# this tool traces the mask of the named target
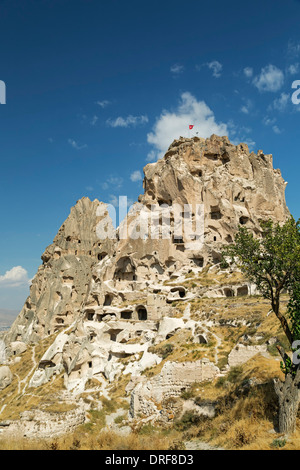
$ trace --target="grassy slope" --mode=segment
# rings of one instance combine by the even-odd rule
[[[274,350],[270,347],[270,357],[266,358],[258,355],[242,366],[231,370],[226,376],[206,384],[196,384],[184,398],[199,400],[207,399],[218,402],[215,419],[197,419],[191,414],[176,422],[168,429],[155,428],[151,425],[136,428],[132,434],[126,437],[100,431],[104,428],[105,416],[123,406],[125,420],[127,411],[124,399],[128,377],[120,376],[111,386],[110,395],[113,401],[104,404],[100,412],[94,408],[99,398],[99,383],[88,383],[89,393],[84,399],[88,400],[91,407],[90,422],[80,427],[74,434],[51,440],[36,442],[25,440],[21,442],[8,441],[0,438],[0,448],[115,449],[157,449],[184,448],[184,441],[203,440],[224,448],[241,449],[269,449],[276,448],[293,449],[300,448],[300,430],[286,442],[273,432],[276,426],[277,400],[273,390],[272,381],[274,377],[282,377],[279,358]],[[247,297],[217,298],[197,297],[191,301],[191,317],[196,320],[210,321],[209,332],[205,331],[209,341],[206,345],[194,343],[188,330],[180,330],[175,335],[151,349],[162,356],[163,360],[158,366],[148,369],[143,373],[150,378],[159,372],[166,360],[192,361],[206,356],[214,362],[217,348],[218,366],[222,368],[227,362],[228,354],[237,342],[244,341],[244,335],[250,336],[253,344],[261,344],[273,336],[284,338],[277,320],[273,314],[267,315],[270,310],[269,302],[258,296]],[[23,355],[20,362],[11,367],[14,377],[12,384],[0,393],[0,409],[5,405],[0,419],[17,419],[21,411],[41,406],[55,408],[55,398],[63,386],[62,376],[37,389],[25,389],[22,379],[30,379],[33,366],[33,357],[37,362],[52,341],[52,336],[35,347],[34,354],[31,346]],[[235,272],[230,279],[228,275],[203,272],[200,276],[187,276],[185,283],[189,290],[196,293],[200,286],[217,286],[238,283],[242,281],[241,275]],[[173,303],[174,316],[181,317],[187,303],[180,301]],[[246,386],[251,378],[254,385],[250,389]],[[216,336],[222,340],[221,346],[217,347]],[[90,389],[92,385],[96,386],[94,396]],[[283,311],[288,298],[283,298]],[[122,424],[122,416],[118,423]]]

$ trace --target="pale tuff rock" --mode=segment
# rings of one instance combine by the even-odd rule
[[[236,297],[248,295],[254,295],[258,294],[257,288],[254,284],[250,283],[242,283],[244,284],[231,285],[223,286],[219,288],[214,287],[206,290],[205,296],[210,298],[227,297]]]
[[[231,367],[238,366],[246,362],[253,357],[258,354],[262,354],[263,355],[268,356],[267,345],[249,345],[237,344],[233,350],[230,353],[228,357],[228,365]]]
[[[10,368],[7,366],[1,366],[0,369],[0,390],[1,390],[7,387],[12,381],[13,376],[12,375]]]
[[[215,411],[216,403],[208,400],[204,400],[202,404],[197,402],[196,404],[194,400],[185,400],[183,404],[181,412],[181,416],[186,412],[190,411],[200,416],[204,416],[209,418],[213,418],[215,415]]]
[[[29,383],[29,387],[37,387],[43,384],[48,382],[54,375],[59,375],[63,370],[63,364],[61,360],[63,350],[65,343],[69,340],[69,336],[63,332],[56,337],[53,343],[43,356],[40,361],[37,369],[34,374]],[[59,357],[59,360],[56,359]]]
[[[204,203],[206,243],[231,241],[239,224],[242,223],[256,231],[259,230],[259,219],[271,218],[281,221],[285,219],[288,213],[284,198],[285,185],[279,170],[274,170],[272,166],[272,155],[265,155],[260,151],[257,155],[249,152],[247,145],[243,144],[236,146],[231,144],[226,137],[213,136],[209,139],[182,139],[173,142],[164,158],[153,164],[147,165],[144,170],[145,174],[144,184],[145,194],[139,200],[144,204],[160,203],[171,204],[176,203],[194,205]]]
[[[111,252],[109,239],[104,244],[100,243],[96,233],[96,227],[101,218],[97,214],[97,210],[100,204],[96,199],[93,203],[87,198],[83,198],[72,208],[69,216],[59,230],[52,244],[47,248],[42,256],[43,263],[39,268],[32,282],[30,293],[21,312],[6,336],[6,344],[17,341],[30,342],[36,342],[70,325],[78,316],[83,302],[87,294],[91,278],[91,268],[103,251]]]
[[[182,318],[175,318],[165,317],[161,320],[157,334],[154,340],[154,344],[157,344],[171,336],[171,335],[176,333],[176,331],[182,328],[186,328],[186,324]]]
[[[63,412],[58,413],[41,410],[26,411],[22,412],[20,420],[16,421],[10,421],[0,422],[0,436],[1,432],[7,436],[22,437],[26,437],[42,439],[50,438],[73,432],[77,427],[85,422],[86,418],[86,414],[85,409],[81,402],[76,404],[73,409]]]
[[[232,242],[239,226],[243,224],[259,236],[261,220],[270,218],[283,223],[289,215],[284,195],[286,185],[279,170],[273,170],[271,155],[250,153],[246,144],[232,145],[227,138],[213,135],[208,139],[187,139],[182,137],[171,144],[164,158],[144,168],[144,192],[120,226],[115,231],[106,205],[96,200],[82,199],[75,205],[52,243],[42,255],[43,262],[32,282],[30,294],[21,312],[10,330],[4,337],[6,349],[0,347],[0,359],[8,364],[13,356],[21,355],[27,343],[35,343],[54,334],[53,343],[44,354],[31,378],[30,387],[40,386],[63,372],[65,387],[75,395],[84,391],[86,382],[93,377],[101,383],[109,384],[122,375],[132,376],[127,391],[132,393],[132,413],[150,415],[157,412],[155,401],[160,402],[169,396],[179,396],[181,389],[196,381],[211,380],[219,372],[215,365],[204,360],[191,363],[165,363],[160,374],[145,382],[142,375],[143,371],[160,363],[162,358],[148,349],[175,335],[179,330],[187,330],[194,342],[207,343],[207,326],[190,318],[190,303],[195,297],[226,297],[253,294],[255,286],[248,284],[200,286],[197,293],[192,293],[183,285],[189,272],[196,276],[206,269],[210,272],[217,268],[221,258],[220,251],[224,245]],[[182,318],[174,318],[174,303],[184,305]],[[236,364],[233,351],[229,361]]]
[[[6,347],[5,343],[1,338],[0,341],[0,364],[3,364],[6,360]]]
[[[138,361],[131,362],[125,369],[123,373],[124,375],[131,374],[132,377],[139,376],[140,376],[143,371],[147,369],[155,366],[159,364],[162,360],[162,358],[156,354],[151,353],[146,350],[145,350],[140,360]]]
[[[230,143],[226,137],[212,136],[208,139],[180,139],[173,142],[164,158],[145,167],[144,194],[138,198],[140,202],[128,217],[126,225],[130,234],[141,221],[140,215],[142,210],[150,217],[150,207],[155,205],[158,216],[162,216],[162,207],[169,207],[169,227],[159,227],[168,238],[163,239],[150,237],[151,221],[148,217],[148,233],[136,232],[137,238],[121,238],[124,224],[115,233],[104,204],[84,198],[78,201],[52,243],[42,255],[43,264],[33,280],[29,296],[20,314],[6,337],[7,344],[13,341],[37,341],[70,325],[79,318],[84,302],[88,313],[88,308],[98,315],[114,313],[107,308],[138,297],[137,292],[153,283],[158,283],[189,268],[200,268],[209,262],[216,263],[220,260],[220,247],[225,243],[232,241],[239,225],[243,224],[259,233],[259,220],[267,218],[282,221],[288,216],[284,195],[285,184],[279,170],[273,170],[271,155],[249,153],[248,147],[244,144],[236,146]],[[197,219],[197,205],[204,205],[204,239],[197,239],[197,234],[175,238],[179,227],[184,225],[187,213],[183,204],[189,204],[192,223]],[[158,294],[153,301],[149,298],[148,317],[155,321],[168,312],[163,299],[159,306]],[[185,295],[184,291],[175,286],[169,293],[169,302]],[[172,212],[172,206],[182,208],[179,214]],[[102,238],[104,228],[111,238]]]
[[[27,344],[21,341],[16,341],[11,343],[10,342],[10,347],[11,351],[14,356],[18,356],[20,355],[27,350]]]
[[[140,382],[134,389],[131,395],[131,404],[130,413],[133,419],[139,416],[148,416],[157,414],[161,408],[162,401],[172,397],[178,397],[187,388],[195,382],[203,382],[214,379],[219,374],[219,369],[207,359],[203,359],[193,362],[185,362],[181,363],[173,362],[166,362],[158,375],[150,379]]]

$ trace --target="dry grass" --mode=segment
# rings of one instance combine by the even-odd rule
[[[112,450],[156,450],[171,449],[191,439],[200,439],[225,448],[242,450],[259,449],[300,449],[300,428],[286,443],[275,431],[277,410],[277,398],[274,394],[272,380],[275,376],[283,379],[278,357],[267,358],[257,355],[240,368],[232,370],[228,376],[210,383],[195,384],[188,392],[191,399],[217,401],[217,413],[215,419],[185,422],[182,430],[179,425],[167,430],[147,425],[125,436],[104,431],[106,415],[120,408],[128,409],[128,402],[124,400],[126,387],[130,379],[130,375],[120,375],[111,386],[109,392],[111,400],[106,402],[100,393],[101,383],[93,379],[87,385],[88,392],[81,396],[87,400],[92,396],[91,407],[101,401],[103,406],[99,412],[95,409],[90,411],[90,422],[80,427],[72,434],[51,440],[5,439],[0,437],[0,449],[15,450],[91,450],[95,449]],[[216,334],[223,341],[218,350],[219,366],[226,365],[228,355],[236,343],[242,340],[243,335],[262,337],[261,342],[265,342],[269,337],[281,335],[281,329],[274,314],[267,315],[270,310],[269,302],[257,296],[247,297],[219,298],[200,298],[190,301],[192,318],[196,320],[216,320],[215,326],[210,326],[209,344],[205,345],[193,342],[190,330],[184,329],[177,331],[175,335],[149,349],[163,357],[162,363],[143,372],[145,376],[151,377],[159,373],[166,361],[195,361],[205,356],[214,362],[216,341],[212,334]],[[31,346],[27,351],[22,354],[22,361],[11,366],[14,381],[0,393],[0,405],[7,405],[1,414],[1,420],[10,419],[18,419],[21,412],[39,407],[54,412],[67,411],[57,401],[58,393],[64,388],[62,376],[40,387],[23,391],[25,384],[19,384],[24,378],[30,378],[33,366]],[[190,277],[185,280],[189,283],[195,283],[199,286],[216,284],[222,285],[242,282],[239,272],[230,277],[206,272],[201,273],[198,279]],[[53,336],[38,344],[35,349],[35,359],[37,363],[53,340]],[[176,302],[173,307],[174,315],[181,316],[188,303]],[[242,387],[251,379],[255,380],[257,385],[253,386],[247,391]],[[287,304],[283,303],[282,312]]]
[[[213,361],[214,359],[214,351],[215,341],[213,337],[209,337],[209,344],[201,344],[193,341],[190,330],[180,329],[171,337],[163,341],[157,345],[149,348],[150,352],[157,354],[164,359],[159,364],[144,371],[145,375],[150,377],[159,373],[166,361],[172,361],[176,362],[195,361],[205,357]]]
[[[234,450],[275,449],[279,448],[288,449],[300,449],[300,429],[287,441],[282,440],[280,435],[274,433],[274,425],[276,425],[277,403],[272,383],[274,377],[283,378],[279,365],[279,361],[273,358],[268,359],[264,357],[257,355],[241,367],[232,369],[222,382],[220,378],[210,383],[194,384],[189,391],[188,399],[209,400],[217,402],[217,413],[215,419],[203,419],[199,421],[194,421],[192,416],[184,421],[184,426],[175,421],[173,428],[165,430],[148,424],[125,436],[105,431],[105,415],[115,411],[121,404],[123,393],[114,389],[115,399],[110,401],[101,397],[103,408],[99,411],[95,410],[90,412],[90,422],[79,427],[74,433],[58,438],[40,441],[23,439],[0,439],[0,449],[17,450],[117,450],[161,450],[177,448],[183,446],[183,441],[202,440],[208,442],[212,445]],[[257,384],[245,390],[245,382],[252,378]]]
[[[273,441],[280,436],[273,432],[277,423],[278,403],[272,380],[275,376],[283,379],[283,375],[280,370],[279,363],[276,359],[270,359],[257,355],[241,367],[231,369],[227,376],[205,386],[200,385],[200,392],[197,399],[208,399],[217,402],[216,414],[215,418],[197,426],[191,427],[186,437],[202,439],[212,444],[223,448],[244,450],[249,449],[271,449]],[[247,387],[250,379],[254,380],[254,385]]]
[[[217,271],[210,271],[209,273],[207,269],[203,269],[202,272],[197,275],[192,273],[186,274],[186,280],[181,284],[187,288],[206,287],[220,287],[228,285],[234,285],[241,284],[246,282],[246,280],[242,273],[238,272],[228,273],[224,273]],[[166,282],[165,285],[171,285],[171,283]]]
[[[56,380],[37,388],[33,389],[28,388],[27,385],[34,372],[33,351],[33,347],[29,345],[27,349],[21,356],[21,361],[9,366],[13,375],[13,379],[10,385],[0,392],[0,403],[2,408],[5,404],[5,407],[1,414],[1,420],[12,419],[19,419],[21,412],[33,409],[43,405],[55,407],[57,404],[57,392],[64,388],[62,376],[56,378]],[[34,356],[37,364],[50,345],[54,340],[56,336],[52,335],[38,344],[35,348],[35,352]]]
[[[139,433],[132,432],[127,435],[121,435],[117,433],[102,431],[96,423],[92,431],[87,429],[84,425],[78,428],[74,433],[52,439],[45,440],[21,439],[12,438],[8,439],[0,439],[0,450],[166,450],[174,446],[174,442],[181,439],[180,433],[173,430],[166,431],[157,429],[150,427],[144,432],[142,428]]]

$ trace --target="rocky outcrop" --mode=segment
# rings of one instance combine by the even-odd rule
[[[12,376],[13,378],[10,368],[7,366],[4,366],[0,367],[0,390],[1,390],[7,387],[12,381]]]
[[[132,417],[140,413],[147,416],[158,411],[157,404],[168,398],[179,396],[183,388],[196,381],[212,380],[219,372],[216,364],[203,359],[192,362],[166,362],[158,375],[147,381],[142,380],[145,369],[159,365],[163,357],[148,349],[186,330],[194,343],[208,344],[207,329],[201,319],[195,320],[190,318],[190,304],[197,296],[218,297],[245,296],[255,292],[255,286],[245,283],[232,285],[224,283],[218,286],[200,285],[197,292],[189,290],[186,281],[190,274],[199,275],[205,270],[216,270],[221,258],[220,251],[224,245],[232,242],[240,224],[248,227],[258,237],[260,233],[260,221],[266,219],[283,222],[289,215],[284,196],[286,185],[279,170],[273,170],[272,155],[250,152],[246,144],[232,145],[227,138],[213,135],[208,139],[195,138],[174,140],[164,158],[144,168],[144,193],[118,228],[114,229],[106,204],[84,198],[77,202],[52,243],[42,255],[42,264],[32,282],[30,293],[21,312],[8,333],[4,335],[5,348],[0,345],[0,358],[9,363],[10,358],[23,353],[28,343],[36,343],[54,334],[53,342],[41,359],[30,379],[29,387],[33,388],[43,385],[63,372],[65,387],[70,391],[83,392],[87,381],[93,378],[110,383],[122,376],[132,377],[128,390],[132,395]],[[239,361],[233,350],[229,358],[231,365]],[[220,339],[213,335],[216,342],[215,363]],[[181,315],[173,306],[182,303]],[[253,353],[248,348],[243,357],[250,357]]]
[[[190,139],[180,139],[172,143],[164,158],[155,163],[147,165],[144,170],[145,175],[144,182],[145,194],[139,199],[142,204],[148,206],[152,204],[181,205],[185,204],[190,205],[190,212],[196,217],[195,206],[203,204],[204,208],[204,243],[202,254],[205,263],[216,260],[219,246],[232,241],[239,225],[245,225],[256,233],[260,231],[259,221],[268,218],[278,221],[284,221],[288,214],[284,196],[286,184],[282,178],[280,170],[273,170],[272,155],[265,155],[261,150],[257,154],[250,152],[246,144],[234,145],[230,143],[227,137],[219,137],[214,135],[207,139],[196,138]],[[186,247],[192,252],[192,243]],[[193,261],[197,264],[197,260],[189,253]],[[189,242],[183,236],[183,241]],[[149,248],[148,254],[152,252]]]
[[[269,356],[267,349],[267,344],[259,345],[249,345],[237,344],[233,350],[230,353],[228,357],[228,366],[233,367],[238,366],[243,364],[256,355],[261,354],[267,357]]]
[[[84,423],[86,419],[86,415],[85,410],[81,403],[66,411],[54,412],[49,412],[37,409],[29,411],[25,411],[21,413],[20,420],[16,421],[12,420],[0,421],[0,435],[7,437],[15,436],[14,438],[23,437],[43,439],[56,437],[64,434],[73,432],[75,428]]]
[[[27,342],[36,342],[71,325],[77,319],[91,283],[91,270],[104,250],[111,255],[111,240],[107,239],[102,244],[96,235],[96,228],[101,218],[97,214],[100,205],[105,210],[105,205],[96,200],[92,202],[87,198],[83,198],[72,208],[69,216],[59,230],[52,244],[47,247],[41,258],[43,262],[33,280],[28,297],[22,310],[5,338],[6,344],[18,341]]]
[[[84,198],[77,202],[52,243],[42,255],[43,262],[32,282],[30,294],[21,312],[6,337],[7,344],[13,341],[37,341],[70,325],[80,317],[84,306],[86,315],[98,315],[115,314],[111,309],[125,300],[129,303],[141,296],[139,291],[150,283],[155,284],[177,275],[181,268],[199,268],[220,261],[220,247],[232,241],[240,224],[244,225],[258,234],[260,230],[259,220],[270,218],[277,221],[284,221],[289,213],[285,203],[285,183],[279,170],[273,170],[271,155],[250,152],[246,144],[232,145],[227,138],[213,135],[209,139],[196,138],[181,138],[172,143],[163,159],[144,167],[144,191],[124,222],[115,232],[105,204]],[[157,321],[168,310],[159,300],[159,296],[146,299],[149,305],[148,316]],[[179,287],[173,286],[178,297],[186,295]]]

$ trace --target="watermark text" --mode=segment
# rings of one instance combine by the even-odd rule
[[[296,105],[300,104],[300,80],[295,80],[292,84],[292,88],[297,90],[292,94],[292,103]]]
[[[0,104],[6,104],[6,85],[4,81],[0,80]]]
[[[117,217],[116,208],[110,204],[98,207],[97,214],[101,219],[97,225],[96,232],[99,239],[115,238],[117,237],[121,240],[130,239],[135,240],[140,239],[145,240],[149,239],[172,240],[176,245],[185,244],[185,248],[198,249],[202,247],[204,240],[204,203],[198,204],[152,204],[146,206],[140,203],[137,203],[130,207],[127,214],[127,196],[119,196],[119,219],[121,222],[117,230],[115,230]]]

